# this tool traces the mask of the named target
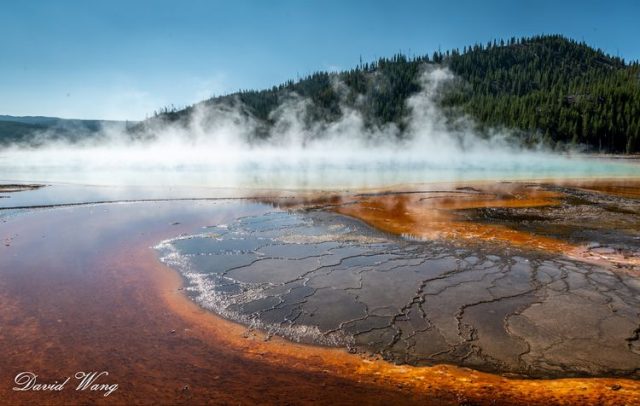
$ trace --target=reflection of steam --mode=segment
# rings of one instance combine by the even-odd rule
[[[566,158],[539,151],[525,150],[507,142],[504,134],[483,137],[476,134],[470,121],[461,118],[452,125],[437,106],[436,99],[442,84],[452,79],[452,74],[446,69],[429,69],[421,77],[422,91],[409,98],[406,104],[409,112],[402,134],[395,124],[374,126],[366,124],[362,114],[353,108],[341,106],[341,118],[334,121],[309,121],[306,112],[310,101],[293,96],[270,115],[272,125],[267,131],[268,137],[257,138],[255,134],[265,126],[242,110],[242,106],[215,105],[206,107],[199,105],[193,108],[187,123],[156,123],[150,126],[149,135],[135,140],[121,130],[107,129],[96,139],[74,144],[52,141],[39,148],[12,147],[2,152],[0,163],[8,178],[19,179],[68,180],[110,183],[124,182],[165,184],[194,183],[216,186],[313,187],[371,186],[390,183],[479,178],[543,177],[577,167],[574,162],[567,164]],[[587,163],[576,170],[591,169]],[[340,83],[335,83],[337,93],[341,94]]]

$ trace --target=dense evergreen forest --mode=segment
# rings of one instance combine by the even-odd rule
[[[196,107],[210,108],[230,106],[258,121],[255,137],[268,137],[278,108],[296,97],[306,100],[304,119],[308,125],[337,120],[341,117],[345,106],[360,111],[368,127],[394,123],[401,130],[405,128],[408,111],[406,100],[421,89],[420,76],[430,66],[445,66],[455,74],[455,79],[446,85],[437,100],[447,117],[454,118],[464,115],[471,117],[479,134],[487,134],[494,129],[505,129],[524,144],[543,143],[553,148],[579,147],[592,152],[640,153],[640,66],[637,61],[629,63],[588,46],[557,35],[497,41],[418,57],[399,55],[359,65],[351,70],[337,73],[317,72],[297,81],[290,81],[266,90],[247,90],[209,99],[184,109],[165,108],[146,121],[136,124],[115,123],[126,129],[134,137],[150,137],[158,126],[170,122],[187,123]],[[46,132],[47,138],[64,139],[74,142],[97,136],[104,122],[85,120],[66,120],[51,118],[0,116],[0,146],[15,143],[39,144],[46,141],[38,135]]]
[[[543,142],[553,147],[580,145],[594,152],[640,152],[640,67],[638,62],[627,63],[622,59],[558,35],[496,41],[413,58],[397,55],[370,63],[363,63],[351,70],[338,73],[317,72],[296,82],[292,81],[262,91],[248,90],[203,101],[198,105],[209,106],[223,104],[240,105],[245,113],[257,118],[267,126],[273,122],[273,111],[294,94],[312,101],[307,108],[306,119],[331,121],[341,116],[341,104],[358,109],[370,126],[394,122],[401,128],[407,111],[406,99],[420,90],[419,77],[429,63],[448,67],[457,77],[439,97],[439,103],[448,114],[466,114],[474,118],[480,134],[492,128],[510,129],[526,143]],[[147,122],[186,119],[195,105],[182,110],[165,109]],[[345,86],[336,87],[336,79]]]

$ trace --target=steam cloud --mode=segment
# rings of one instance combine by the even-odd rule
[[[14,146],[0,152],[0,167],[8,178],[54,181],[67,181],[101,183],[196,185],[219,187],[312,188],[370,187],[400,183],[478,179],[483,178],[501,179],[550,177],[561,172],[565,176],[585,176],[595,169],[588,164],[542,150],[521,148],[508,141],[508,134],[495,131],[490,137],[477,135],[470,119],[462,117],[452,124],[437,106],[437,97],[443,85],[453,79],[452,73],[444,68],[427,69],[421,77],[421,90],[405,102],[409,112],[402,135],[396,125],[367,126],[361,112],[342,104],[342,116],[338,121],[307,123],[305,113],[309,100],[293,96],[270,115],[274,123],[266,139],[258,140],[253,136],[262,123],[236,108],[223,105],[194,108],[188,124],[165,124],[154,129],[151,138],[135,140],[121,130],[105,128],[98,138],[77,143],[54,141],[37,148]],[[335,82],[335,89],[340,95],[343,85]]]

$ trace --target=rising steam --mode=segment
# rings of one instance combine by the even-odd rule
[[[472,121],[463,117],[452,123],[438,107],[437,98],[442,86],[453,79],[452,72],[442,68],[426,69],[421,78],[421,91],[405,101],[409,112],[402,133],[395,124],[376,126],[367,125],[361,113],[345,104],[341,106],[341,118],[332,122],[320,121],[309,123],[305,116],[306,108],[311,101],[294,95],[271,114],[272,124],[265,139],[256,139],[255,133],[264,125],[242,111],[241,107],[196,105],[187,124],[169,123],[154,126],[146,138],[134,139],[120,129],[106,128],[96,138],[77,143],[49,141],[37,148],[13,146],[0,152],[0,165],[7,179],[84,182],[114,184],[194,185],[220,187],[321,188],[367,187],[401,183],[482,179],[540,178],[558,176],[588,176],[595,170],[610,171],[611,167],[596,169],[588,163],[536,149],[517,147],[505,133],[495,132],[489,137],[476,134]],[[335,82],[335,89],[340,95],[342,83]]]

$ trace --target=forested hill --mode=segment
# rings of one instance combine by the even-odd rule
[[[403,118],[407,112],[406,99],[419,90],[419,76],[427,63],[447,66],[458,77],[438,101],[451,114],[465,113],[474,118],[481,132],[490,128],[508,128],[528,140],[543,140],[551,146],[582,145],[593,151],[612,152],[640,152],[640,68],[637,62],[629,63],[562,36],[553,35],[494,42],[412,58],[400,55],[361,65],[351,70],[338,73],[318,72],[296,82],[292,81],[261,91],[244,91],[203,101],[200,106],[227,104],[240,105],[244,112],[263,122],[266,129],[273,120],[272,112],[294,93],[312,101],[307,107],[306,118],[309,122],[320,120],[331,121],[341,117],[341,103],[360,110],[369,125],[395,122],[402,128]],[[180,110],[165,109],[144,124],[148,126],[154,122],[184,120],[195,107]],[[335,87],[336,78],[345,86]]]
[[[494,43],[483,48],[475,47],[465,53],[450,55],[444,62],[470,85],[460,87],[446,98],[448,104],[462,106],[464,110],[486,126],[504,126],[542,134],[547,141],[589,145],[593,150],[615,152],[640,152],[640,67],[638,63],[626,64],[621,59],[607,55],[586,45],[557,36],[547,36],[516,41],[511,40],[508,45]]]
[[[115,131],[124,131],[130,124],[126,122],[105,120],[94,120],[64,119],[55,117],[33,116],[18,116],[0,115],[0,148],[14,144],[28,144],[35,146],[54,140],[62,140],[72,142],[84,141],[90,138],[95,139],[100,137],[102,130],[109,128]]]

